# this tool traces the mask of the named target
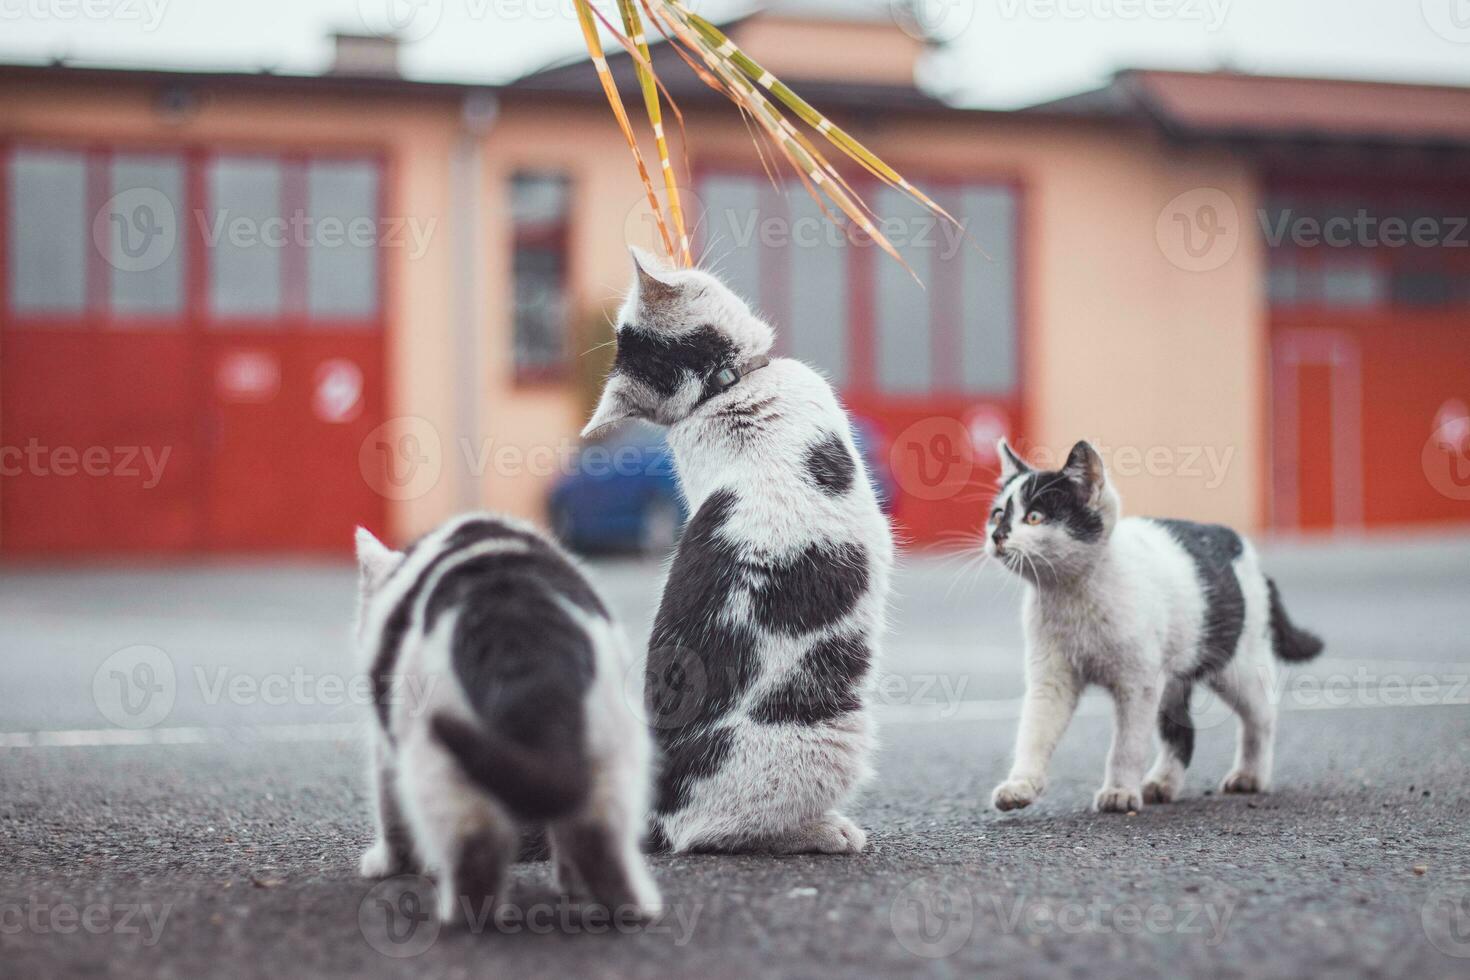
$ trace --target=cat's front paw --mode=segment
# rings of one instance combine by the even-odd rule
[[[1221,784],[1221,792],[1227,794],[1253,794],[1265,792],[1267,788],[1264,780],[1254,773],[1246,770],[1236,770],[1227,775]]]
[[[1143,802],[1140,790],[1117,787],[1106,787],[1098,792],[1095,797],[1094,808],[1097,812],[1108,813],[1133,813],[1142,809]]]
[[[1177,793],[1177,787],[1167,779],[1150,779],[1144,783],[1142,790],[1143,801],[1147,804],[1164,804],[1172,802],[1175,798]]]
[[[395,854],[385,841],[379,840],[363,853],[359,866],[359,873],[362,878],[377,879],[391,877],[406,871],[408,863]]]
[[[992,795],[992,804],[997,810],[1008,811],[1027,807],[1040,797],[1043,787],[1038,781],[1026,778],[1012,778],[996,787]]]

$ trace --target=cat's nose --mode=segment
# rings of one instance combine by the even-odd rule
[[[992,540],[997,549],[1002,548],[1008,536],[1000,529],[998,529],[992,533]]]

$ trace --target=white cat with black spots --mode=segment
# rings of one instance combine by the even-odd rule
[[[870,774],[876,734],[863,692],[882,634],[893,553],[891,532],[854,445],[849,419],[827,381],[801,361],[770,356],[774,332],[719,280],[705,271],[660,269],[650,257],[635,252],[636,277],[617,322],[617,356],[586,435],[634,417],[667,425],[677,475],[692,517],[672,562],[650,643],[648,707],[663,758],[654,813],[656,844],[677,850],[852,853],[863,850],[867,836],[841,809]]]
[[[378,837],[361,859],[361,874],[373,878],[421,870],[436,876],[440,920],[476,920],[490,903],[503,903],[522,830],[546,830],[561,891],[603,904],[614,914],[655,915],[660,897],[640,849],[647,824],[652,755],[651,737],[624,694],[632,661],[622,631],[584,575],[561,549],[527,524],[488,514],[470,514],[450,521],[400,553],[360,528],[357,544],[362,584],[357,636],[375,693],[374,776]],[[426,696],[417,700],[392,699],[390,692],[406,677]]]
[[[1010,775],[993,793],[993,805],[1004,811],[1028,806],[1045,791],[1050,759],[1088,685],[1102,686],[1115,702],[1115,726],[1103,783],[1093,803],[1102,812],[1127,812],[1178,798],[1195,745],[1188,704],[1195,683],[1208,684],[1240,717],[1236,764],[1220,785],[1226,793],[1263,793],[1271,783],[1275,729],[1274,660],[1305,661],[1321,653],[1321,640],[1291,624],[1273,582],[1262,572],[1253,546],[1234,531],[1222,526],[1121,516],[1121,501],[1098,455],[1087,442],[1078,442],[1060,471],[1034,470],[1002,440],[997,448],[1002,462],[1001,484],[987,523],[986,553],[1025,580],[1026,689]],[[1161,744],[1151,769],[1147,766],[1156,728]]]

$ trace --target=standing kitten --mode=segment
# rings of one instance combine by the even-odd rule
[[[1027,687],[1011,774],[994,792],[993,804],[1002,811],[1028,806],[1044,791],[1048,762],[1087,684],[1105,687],[1115,702],[1116,722],[1104,783],[1094,802],[1100,812],[1125,812],[1177,797],[1195,745],[1188,705],[1194,684],[1206,683],[1239,715],[1241,726],[1235,766],[1220,787],[1227,793],[1262,793],[1270,784],[1275,720],[1272,654],[1289,663],[1310,660],[1322,651],[1322,641],[1290,623],[1273,581],[1261,571],[1252,545],[1224,526],[1134,517],[1120,519],[1120,501],[1095,450],[1079,441],[1061,471],[1034,471],[1002,440],[998,448],[1004,470],[988,524],[987,552],[1026,580]],[[1146,782],[1144,768],[1156,723],[1163,744]]]
[[[636,280],[618,319],[616,360],[586,435],[628,418],[646,418],[667,426],[680,483],[693,515],[671,566],[650,643],[648,704],[663,756],[655,810],[656,842],[674,849],[852,853],[863,850],[867,836],[838,810],[869,773],[875,734],[862,692],[882,625],[892,557],[891,533],[853,444],[848,418],[825,380],[800,361],[768,357],[773,331],[716,278],[699,270],[655,271],[649,260],[635,252]]]
[[[639,849],[646,823],[651,747],[646,728],[625,703],[622,684],[630,665],[624,638],[592,587],[561,551],[527,526],[487,515],[469,515],[450,522],[402,553],[390,550],[364,529],[357,532],[362,594],[357,632],[374,687],[377,721],[375,747],[379,837],[361,861],[363,876],[390,876],[422,865],[438,875],[439,916],[449,922],[461,900],[477,911],[486,900],[501,900],[522,825],[547,827],[561,885],[609,906],[652,911],[659,898]],[[391,692],[410,676],[424,695],[421,703],[401,703]]]

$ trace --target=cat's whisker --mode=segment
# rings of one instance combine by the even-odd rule
[[[585,357],[597,351],[608,347],[615,346],[617,342],[615,338],[614,339],[594,346],[581,354],[580,357]]]

